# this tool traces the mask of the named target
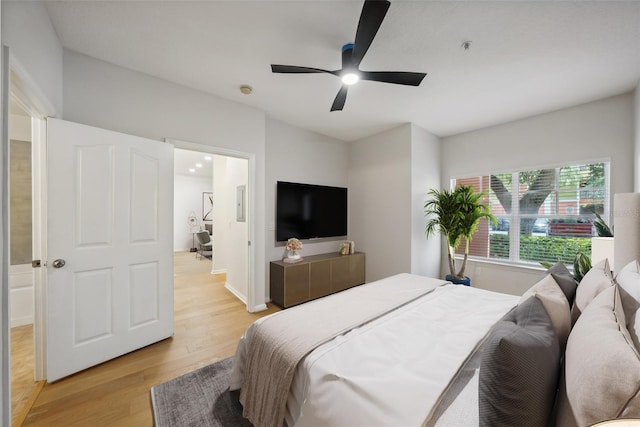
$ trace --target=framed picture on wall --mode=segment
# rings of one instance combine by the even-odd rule
[[[202,192],[202,221],[212,221],[213,196],[213,192]]]

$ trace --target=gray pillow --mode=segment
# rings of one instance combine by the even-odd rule
[[[577,283],[571,273],[567,268],[564,263],[558,262],[548,269],[548,273],[551,274],[558,284],[563,291],[571,307],[576,293]]]
[[[529,298],[521,304],[513,309],[494,325],[484,345],[479,376],[479,426],[547,426],[554,404],[559,375],[561,353],[557,336],[542,302],[536,298]]]
[[[520,303],[533,296],[541,301],[549,317],[555,332],[559,340],[561,352],[563,352],[571,329],[571,317],[570,306],[563,292],[552,275],[548,274],[542,279],[531,287],[528,291],[524,293],[520,300]]]

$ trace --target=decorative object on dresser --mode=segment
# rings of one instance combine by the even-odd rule
[[[341,255],[354,254],[355,252],[355,242],[353,241],[344,241],[340,246],[338,253]]]
[[[302,261],[293,264],[282,261],[274,261],[270,263],[270,295],[273,302],[281,307],[286,308],[359,285],[365,283],[365,254],[360,252],[349,255],[341,255],[333,253],[309,256]]]
[[[303,259],[298,251],[299,251],[303,248],[303,244],[296,238],[289,238],[285,247],[287,251],[286,256],[283,260],[284,262],[291,263],[299,262]]]

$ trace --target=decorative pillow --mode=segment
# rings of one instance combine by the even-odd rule
[[[574,304],[572,310],[572,321],[574,324],[580,315],[591,301],[602,291],[612,286],[614,282],[609,265],[608,260],[604,259],[589,270],[582,279],[577,289]]]
[[[623,268],[617,275],[615,279],[619,286],[619,290],[626,321],[627,328],[636,348],[640,350],[640,315],[639,311],[640,307],[640,263],[637,261],[632,261]]]
[[[614,418],[627,418],[640,417],[640,356],[633,344],[625,325],[625,318],[617,285],[612,286],[601,292],[588,306],[575,324],[568,340],[565,356],[565,370],[561,388],[558,398],[557,426],[588,425]]]
[[[563,352],[571,329],[571,317],[570,306],[564,292],[551,274],[549,274],[535,284],[527,291],[523,295],[520,301],[520,304],[533,295],[541,301],[550,319],[559,340],[561,353]]]
[[[548,315],[541,301],[536,298],[529,298],[513,309],[494,325],[483,347],[479,378],[479,408],[480,426],[511,426],[522,425],[547,426],[554,404],[559,372],[561,355],[558,340]]]
[[[546,271],[555,279],[557,283],[564,293],[570,306],[573,304],[576,292],[577,285],[578,285],[572,274],[562,262],[558,262]]]

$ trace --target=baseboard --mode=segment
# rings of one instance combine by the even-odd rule
[[[246,306],[247,302],[246,296],[242,295],[242,294],[232,287],[230,286],[228,282],[225,283],[225,288],[228,290],[244,303]]]
[[[255,313],[253,312],[258,312],[267,310],[268,308],[265,302],[256,306],[251,309],[250,312]]]
[[[230,286],[228,282],[225,283],[225,288],[233,294],[239,299],[246,305],[247,305],[247,301],[246,297]],[[248,307],[248,311],[253,313],[267,310],[268,308],[265,301],[265,303],[259,304],[253,307]],[[269,301],[266,302],[270,302],[270,299]]]
[[[33,316],[23,316],[19,317],[12,317],[10,321],[10,328],[33,324],[34,322]]]
[[[212,272],[212,274],[225,274],[227,273],[227,269],[217,269]]]

